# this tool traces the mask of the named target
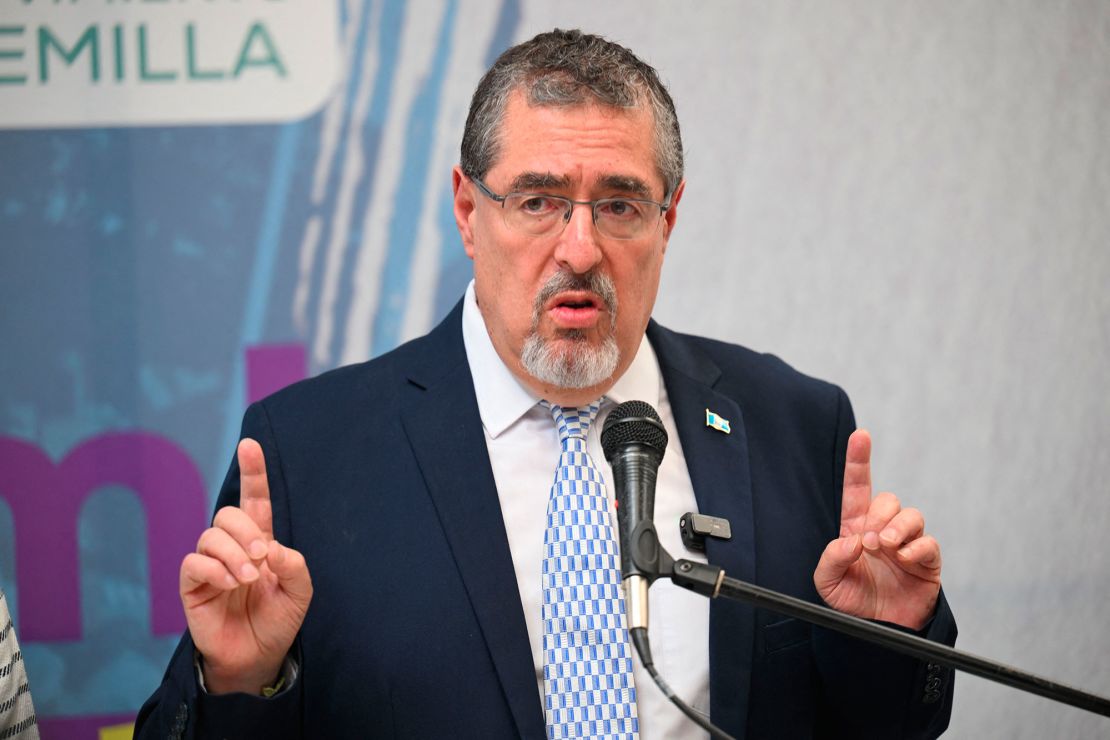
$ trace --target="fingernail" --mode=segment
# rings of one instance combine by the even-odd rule
[[[846,554],[851,554],[854,550],[856,546],[857,535],[852,535],[847,537],[843,538],[843,549]]]
[[[267,552],[267,545],[261,540],[255,540],[248,546],[248,553],[252,559],[259,560],[266,556]]]
[[[230,588],[238,586],[239,582],[231,574],[227,574],[225,581],[226,585]]]
[[[864,534],[862,539],[864,548],[870,550],[875,550],[879,549],[879,538],[877,534],[873,532],[868,532]]]
[[[893,528],[887,528],[881,533],[880,538],[889,545],[893,545],[897,544],[897,534]]]
[[[899,555],[904,558],[909,558],[911,554],[911,548],[908,546],[906,546],[897,551]]]
[[[244,563],[240,569],[241,580],[252,581],[259,577],[259,571],[252,563]]]

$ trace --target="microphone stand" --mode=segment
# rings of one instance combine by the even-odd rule
[[[675,561],[660,544],[652,519],[656,471],[667,443],[667,433],[655,410],[642,401],[621,403],[605,422],[601,441],[607,458],[613,465],[617,480],[618,515],[621,535],[621,570],[630,640],[635,646],[642,663],[667,698],[696,723],[723,740],[731,737],[689,707],[674,693],[654,668],[648,633],[648,587],[659,577],[670,578],[675,584],[711,598],[727,598],[774,611],[940,665],[959,670],[1056,701],[1110,717],[1110,700],[965,652],[856,617],[726,576],[722,567],[685,560]]]
[[[971,674],[1110,718],[1110,699],[1083,691],[994,661],[885,626],[726,576],[724,570],[717,566],[682,559],[675,561],[658,543],[658,539],[648,536],[640,539],[631,549],[631,556],[637,566],[659,577],[669,578],[677,585],[710,598],[727,598],[770,610],[886,647],[895,651]],[[643,558],[652,549],[651,544],[658,550],[655,558]],[[654,568],[645,568],[641,559],[650,561]],[[643,522],[643,529],[654,528],[649,522]],[[633,640],[639,650],[641,641]],[[650,647],[646,654],[650,661]]]

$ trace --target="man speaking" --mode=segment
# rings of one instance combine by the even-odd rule
[[[920,514],[889,493],[871,494],[868,433],[856,430],[848,398],[835,386],[803,376],[775,358],[665,329],[650,320],[665,253],[684,191],[682,142],[672,99],[651,68],[622,46],[575,31],[553,31],[511,48],[486,73],[474,94],[453,179],[454,216],[475,277],[459,304],[433,332],[369,363],[329,372],[250,406],[212,526],[181,564],[180,589],[189,628],[158,690],[141,710],[136,737],[663,738],[705,736],[664,698],[631,655],[619,582],[612,476],[597,438],[613,406],[635,398],[656,407],[671,440],[658,474],[655,520],[665,547],[686,557],[677,526],[682,513],[696,511],[729,520],[731,538],[708,538],[705,556],[735,577],[952,644],[956,626],[940,592],[941,555]],[[707,601],[661,581],[651,592],[656,665],[677,693],[735,737],[934,737],[947,727],[953,686],[948,671],[748,606]]]

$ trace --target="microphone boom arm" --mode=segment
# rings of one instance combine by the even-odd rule
[[[658,559],[672,562],[671,573],[660,572],[657,577],[669,577],[675,584],[711,598],[723,597],[767,609],[883,646],[901,653],[968,673],[1110,718],[1110,699],[1083,691],[988,659],[857,617],[726,576],[724,570],[717,566],[681,559],[674,562],[664,551]]]

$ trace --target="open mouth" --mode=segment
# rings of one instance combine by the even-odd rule
[[[547,306],[547,314],[561,327],[578,329],[591,327],[596,324],[603,308],[603,303],[597,296],[587,292],[565,292],[557,295],[550,300]]]
[[[575,309],[595,309],[600,310],[604,303],[595,295],[591,293],[583,291],[575,291],[573,292],[563,292],[553,297],[548,303],[548,310],[560,308]]]

